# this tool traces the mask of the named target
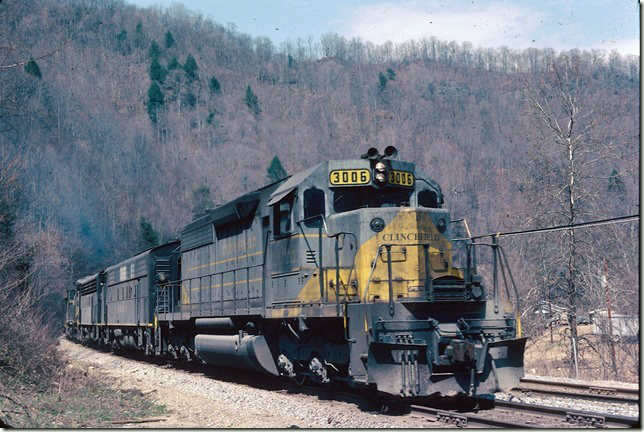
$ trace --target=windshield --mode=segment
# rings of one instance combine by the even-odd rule
[[[405,206],[409,206],[411,191],[406,190],[388,189],[378,190],[371,188],[360,188],[358,189],[348,189],[336,190],[333,195],[333,200],[334,212],[339,213],[349,211],[361,208],[398,207]]]

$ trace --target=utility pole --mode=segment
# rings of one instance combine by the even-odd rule
[[[607,262],[605,258],[603,260],[603,270],[602,283],[604,290],[606,294],[606,303],[608,323],[609,341],[613,371],[614,376],[618,375],[617,374],[617,366],[615,350],[613,338],[612,318],[610,298],[610,288],[607,281]]]
[[[553,324],[552,303],[552,285],[549,285],[548,294],[549,314],[550,340],[551,344],[555,343],[554,342],[553,335]]]

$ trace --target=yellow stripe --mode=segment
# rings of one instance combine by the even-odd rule
[[[188,269],[188,271],[192,271],[198,269],[199,269],[210,266],[211,265],[216,265],[235,260],[254,256],[259,255],[263,253],[263,251],[260,251],[262,250],[247,254],[244,254],[226,259],[205,264],[198,266],[193,267]]]
[[[223,284],[218,284],[207,286],[199,287],[195,287],[191,288],[191,291],[195,291],[201,289],[216,288],[220,288],[224,286],[229,286],[237,284],[248,283],[260,282],[264,279],[262,278],[255,278],[257,279],[245,280],[239,280],[235,282],[228,282]]]

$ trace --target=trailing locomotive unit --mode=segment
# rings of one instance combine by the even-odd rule
[[[329,161],[208,211],[181,230],[179,254],[175,243],[152,250],[107,270],[107,282],[140,276],[127,270],[132,261],[148,257],[146,280],[133,291],[134,297],[122,304],[106,302],[108,330],[102,332],[105,341],[146,350],[150,353],[201,360],[214,365],[248,368],[301,381],[308,379],[322,383],[347,382],[351,387],[368,386],[388,395],[407,397],[462,393],[488,393],[516,386],[523,373],[524,338],[517,337],[514,313],[499,297],[498,289],[488,294],[470,256],[464,269],[453,265],[449,212],[443,208],[443,195],[439,186],[411,163],[398,161],[396,148],[388,147],[382,156],[373,148],[359,160]],[[132,317],[132,308],[151,311],[144,320],[127,329],[109,317],[112,306]],[[130,304],[147,289],[147,302],[154,300],[154,311]],[[80,322],[87,336],[95,335],[87,320],[82,306]],[[162,254],[169,267],[161,271],[152,261]],[[83,306],[84,296],[87,279],[78,282]]]

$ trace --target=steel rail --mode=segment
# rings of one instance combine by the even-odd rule
[[[635,395],[639,395],[639,388],[635,389],[622,387],[604,386],[594,386],[589,384],[566,382],[546,380],[522,377],[520,381],[524,384],[536,384],[557,387],[564,387],[587,390],[605,390],[614,393],[619,393]]]
[[[570,397],[603,402],[611,402],[636,404],[640,401],[639,397],[618,396],[610,394],[592,393],[585,391],[567,391],[563,389],[550,389],[531,386],[520,386],[512,389],[512,391],[517,391],[526,394],[534,393],[537,394],[544,394],[556,396]],[[578,389],[581,390],[588,390],[586,389]]]
[[[451,426],[460,428],[467,427],[479,428],[484,427],[510,428],[514,429],[525,428],[538,428],[539,426],[532,425],[525,423],[520,423],[494,418],[484,417],[479,414],[469,412],[465,413],[446,410],[417,405],[411,405],[412,413],[424,415],[431,415],[439,422],[445,423],[447,427]]]
[[[601,427],[608,426],[634,428],[639,428],[641,423],[639,417],[632,417],[603,413],[581,411],[577,411],[566,408],[521,403],[498,400],[494,400],[495,409],[517,412],[522,412],[543,415],[550,417],[559,418],[567,422],[575,423],[590,426]]]

